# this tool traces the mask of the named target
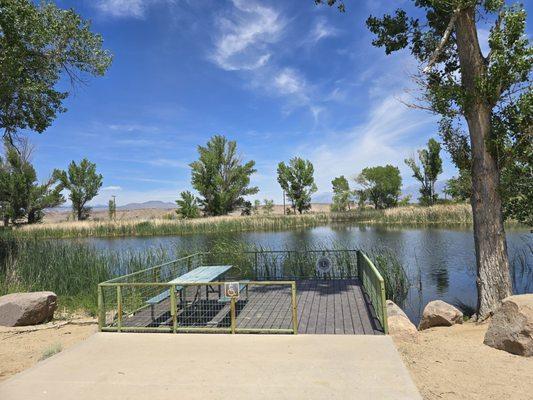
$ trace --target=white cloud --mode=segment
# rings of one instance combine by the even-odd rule
[[[280,93],[286,95],[296,95],[300,97],[306,97],[305,93],[307,89],[306,87],[307,85],[303,77],[295,70],[291,68],[284,68],[277,73],[273,78],[274,89]]]
[[[189,165],[187,163],[177,160],[162,158],[151,160],[146,162],[148,163],[155,166],[166,167],[187,168],[189,168]]]
[[[96,3],[96,7],[103,13],[111,16],[120,18],[125,17],[142,18],[144,17],[147,4],[147,0],[100,0]]]
[[[399,167],[404,177],[409,175],[403,161],[414,149],[412,139],[418,136],[419,138],[416,142],[433,132],[426,127],[433,127],[436,118],[422,111],[409,109],[391,94],[378,103],[374,108],[369,111],[369,118],[363,123],[343,132],[332,133],[323,137],[321,143],[308,146],[301,149],[301,153],[306,154],[314,164],[316,173],[315,177],[320,191],[330,191],[331,179],[342,174],[349,178],[351,178],[365,167],[380,165],[391,164]]]
[[[103,191],[118,191],[122,190],[122,187],[118,186],[107,186],[100,189]]]
[[[323,39],[330,37],[337,36],[339,32],[338,30],[328,25],[324,19],[320,19],[315,23],[314,27],[309,36],[308,41],[313,44]]]
[[[268,44],[278,41],[285,25],[278,12],[271,8],[246,0],[233,0],[234,9],[230,17],[222,17],[218,19],[219,30],[214,48],[208,57],[221,68],[227,70],[254,70],[267,64],[272,54],[268,48]]]

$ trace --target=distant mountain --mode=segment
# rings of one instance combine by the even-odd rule
[[[172,202],[154,201],[149,201],[141,203],[131,203],[121,206],[116,207],[119,210],[129,210],[150,209],[171,209],[176,208],[176,204]]]

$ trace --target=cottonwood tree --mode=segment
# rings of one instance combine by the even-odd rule
[[[317,191],[317,187],[314,181],[314,168],[311,162],[298,157],[293,157],[287,165],[285,162],[279,162],[277,170],[277,178],[278,182],[290,200],[292,205],[293,211],[301,214],[305,211],[311,208],[311,195]]]
[[[371,202],[376,209],[382,209],[392,207],[397,205],[401,193],[402,181],[399,169],[391,165],[384,166],[367,167],[358,175],[355,181],[360,187],[357,192],[360,199],[364,199],[363,202],[367,200]]]
[[[96,172],[96,164],[91,162],[84,158],[78,165],[73,161],[69,164],[67,172],[63,171],[56,171],[55,177],[60,180],[62,187],[70,191],[69,198],[71,201],[73,210],[78,220],[84,220],[88,218],[90,213],[91,208],[85,205],[97,195],[102,185],[103,181],[102,175]]]
[[[86,75],[102,76],[111,64],[112,56],[108,51],[102,49],[102,37],[91,31],[89,21],[83,19],[71,9],[65,11],[49,1],[36,2],[28,0],[0,0],[0,128],[3,132],[3,136],[13,143],[14,136],[21,130],[28,129],[41,133],[49,127],[57,114],[66,111],[63,102],[70,92],[57,89],[57,84],[63,77],[67,77],[72,85],[83,82]]]
[[[53,176],[43,183],[39,184],[37,180],[37,174],[30,160],[32,148],[25,139],[21,143],[20,149],[16,149],[9,141],[5,139],[4,148],[4,157],[0,157],[0,200],[2,217],[6,226],[10,222],[15,223],[26,217],[29,224],[41,221],[44,215],[44,209],[58,206],[66,200],[61,194],[61,189],[56,178]]]
[[[175,200],[178,207],[176,213],[185,219],[198,218],[200,214],[199,202],[197,197],[189,191],[182,191],[180,194],[181,199]]]
[[[350,190],[349,184],[347,179],[342,175],[339,177],[337,177],[332,180],[333,198],[333,202],[331,206],[331,211],[344,212],[350,208],[350,201],[352,194]]]
[[[530,83],[533,53],[525,34],[526,12],[520,4],[510,5],[502,0],[415,0],[414,5],[418,9],[416,15],[410,18],[405,10],[399,9],[392,15],[386,15],[381,18],[371,16],[366,23],[375,37],[373,45],[385,48],[386,55],[407,47],[420,64],[421,71],[417,78],[422,94],[422,107],[460,125],[465,120],[468,131],[467,143],[471,152],[472,203],[477,271],[478,305],[477,315],[479,319],[486,319],[512,291],[503,218],[498,150],[502,132],[497,127],[497,122],[509,107],[527,115],[519,118],[531,121],[531,107],[522,108],[519,104],[531,92]],[[491,27],[488,39],[489,50],[487,54],[482,53],[478,37],[478,24]],[[531,138],[531,128],[524,131],[512,131],[519,138]],[[527,206],[527,196],[518,201],[522,210]],[[523,167],[530,170],[531,160],[530,156]],[[340,2],[329,0],[330,5]],[[523,147],[532,146],[530,142]]]
[[[432,205],[438,200],[438,195],[435,190],[435,185],[439,175],[442,173],[442,160],[440,156],[440,144],[434,139],[429,139],[427,146],[427,149],[420,149],[418,152],[418,157],[421,165],[418,164],[414,157],[406,159],[405,162],[411,169],[413,173],[413,177],[418,180],[421,184],[420,192],[421,196],[419,200],[422,205]]]
[[[252,195],[258,193],[259,189],[250,185],[250,176],[256,172],[254,161],[243,162],[241,157],[237,153],[237,142],[228,140],[225,136],[215,135],[208,142],[206,146],[198,146],[199,160],[190,164],[192,171],[192,185],[202,197],[201,202],[204,212],[208,215],[225,215],[244,205],[244,196]]]

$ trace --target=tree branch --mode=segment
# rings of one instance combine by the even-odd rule
[[[423,70],[424,73],[428,73],[431,69],[437,60],[441,53],[449,38],[452,31],[459,12],[461,12],[459,8],[454,10],[446,29],[443,35],[439,44],[431,56],[427,66]]]

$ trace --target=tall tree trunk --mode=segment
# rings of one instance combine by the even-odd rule
[[[478,318],[484,319],[491,315],[499,305],[501,300],[512,293],[506,242],[499,190],[499,171],[496,160],[491,153],[487,143],[491,136],[491,118],[492,106],[478,89],[477,84],[485,73],[486,66],[479,45],[475,20],[475,8],[471,7],[460,11],[456,21],[457,42],[463,86],[466,90],[467,96],[464,114],[469,128],[472,156],[472,194],[471,201],[473,213],[475,247],[477,267]]]

